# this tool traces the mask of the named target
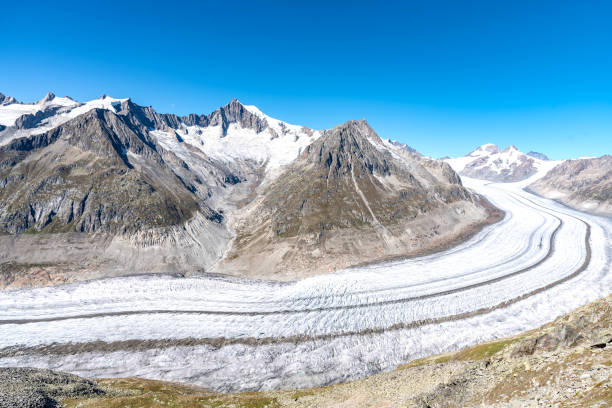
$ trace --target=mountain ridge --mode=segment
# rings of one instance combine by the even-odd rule
[[[254,106],[244,105],[235,98],[209,114],[177,116],[138,105],[128,98],[118,99],[105,96],[83,103],[49,94],[34,104],[0,105],[0,181],[4,187],[0,196],[0,226],[5,234],[0,239],[9,252],[0,253],[0,263],[9,271],[28,271],[32,262],[49,266],[55,275],[58,263],[69,265],[70,278],[125,274],[125,270],[191,273],[206,271],[259,277],[268,276],[262,266],[271,265],[269,278],[285,280],[403,254],[411,254],[446,245],[499,218],[491,207],[463,187],[458,175],[446,164],[428,159],[404,145],[379,137],[365,120],[347,122],[332,129],[320,131],[270,118]],[[252,261],[253,239],[259,236],[274,254],[251,274],[240,260]],[[57,247],[31,258],[48,236],[57,237]],[[9,285],[18,285],[24,272],[9,273]],[[277,273],[291,259],[296,261],[289,274]],[[79,253],[73,251],[75,239],[87,242]],[[130,260],[123,265],[117,265],[117,256]],[[350,242],[354,233],[362,234],[357,243]]]

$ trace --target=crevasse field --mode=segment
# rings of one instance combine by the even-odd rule
[[[519,183],[497,184],[463,177],[464,184],[483,195],[506,213],[505,218],[453,249],[433,255],[348,269],[287,284],[208,276],[181,278],[159,275],[118,278],[53,287],[0,292],[0,366],[30,366],[60,370],[91,377],[133,376],[187,382],[221,391],[254,390],[316,386],[363,377],[426,355],[455,350],[469,345],[537,327],[581,305],[612,292],[610,261],[612,254],[612,220],[579,212],[522,190],[536,177]]]

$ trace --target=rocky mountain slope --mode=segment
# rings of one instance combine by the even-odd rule
[[[608,407],[612,401],[612,390],[610,380],[612,373],[612,295],[573,311],[538,329],[515,336],[478,345],[453,353],[428,357],[414,361],[393,371],[346,383],[311,389],[249,393],[221,394],[180,384],[133,378],[88,381],[75,376],[41,370],[17,369],[0,369],[0,390],[9,390],[5,398],[22,401],[30,396],[41,396],[62,403],[66,407],[116,407],[131,406],[148,407],[171,406],[226,407],[435,407],[550,407]]]
[[[476,230],[489,216],[495,217],[479,199],[462,186],[459,178],[449,166],[441,162],[425,159],[400,146],[383,141],[366,122],[366,120],[347,122],[328,131],[306,148],[294,162],[267,187],[262,190],[260,197],[240,213],[235,223],[236,237],[231,251],[218,267],[220,271],[233,274],[263,276],[276,279],[293,279],[300,275],[324,272],[361,263],[395,256],[415,254],[440,247],[468,230]]]
[[[221,166],[202,160],[197,170],[193,169],[172,152],[164,149],[152,138],[145,125],[129,112],[93,109],[46,132],[12,140],[0,147],[0,183],[3,188],[0,197],[0,230],[7,235],[0,236],[3,250],[0,257],[5,282],[26,277],[41,267],[49,277],[61,271],[71,279],[79,275],[85,278],[148,271],[182,271],[197,270],[211,265],[222,253],[224,246],[213,242],[227,243],[229,235],[222,224],[223,216],[208,199],[214,186],[223,185],[224,180],[237,178]]]
[[[235,99],[209,114],[174,115],[161,113],[128,100],[105,96],[83,103],[49,93],[37,103],[22,103],[3,95],[0,105],[0,227],[0,283],[14,287],[32,284],[145,272],[220,272],[259,277],[298,278],[302,269],[317,273],[366,261],[430,250],[456,241],[495,219],[479,200],[461,186],[458,176],[445,164],[424,158],[407,146],[379,138],[364,122],[352,122],[324,133],[269,117],[253,106],[245,106]],[[270,261],[252,269],[251,253],[269,244],[274,248]],[[295,272],[283,277],[276,275],[277,267],[292,264]],[[263,272],[272,264],[272,272]],[[330,264],[331,256],[339,260]]]
[[[494,144],[485,144],[465,156],[457,158],[444,160],[448,163],[460,174],[469,177],[497,182],[514,182],[526,179],[534,174],[543,166],[543,162],[547,161],[546,157],[538,153],[525,154],[521,152],[514,146],[510,146],[502,150]]]
[[[544,177],[529,186],[530,190],[546,197],[559,200],[565,204],[580,210],[612,216],[612,156],[606,155],[598,158],[568,160],[560,164],[547,173]]]

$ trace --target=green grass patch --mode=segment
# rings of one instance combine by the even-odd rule
[[[465,349],[456,353],[452,359],[459,361],[475,361],[485,359],[490,357],[506,348],[506,347],[519,341],[522,337],[516,337],[518,338],[505,339],[482,344]]]
[[[476,361],[488,358],[503,350],[510,345],[522,340],[523,336],[512,338],[504,339],[473,346],[460,351],[448,354],[435,355],[418,359],[403,365],[399,365],[396,369],[400,370],[432,364],[437,364],[446,363],[450,361]]]
[[[246,408],[276,408],[280,406],[276,398],[270,398],[258,393],[218,394],[201,389],[180,384],[133,378],[126,378],[122,379],[109,379],[96,381],[109,391],[109,396],[63,399],[62,404],[67,408],[123,408],[127,407],[140,408],[172,407],[191,408],[218,408],[223,407]]]

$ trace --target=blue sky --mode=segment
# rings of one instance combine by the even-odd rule
[[[612,154],[612,3],[604,1],[478,1],[370,2],[180,1],[166,2],[28,2],[4,1],[2,7],[3,20],[0,41],[0,91],[27,102],[40,99],[48,90],[84,101],[106,93],[115,97],[131,97],[136,103],[151,105],[160,112],[207,113],[235,97],[279,119],[316,128],[328,128],[350,119],[366,118],[381,136],[400,140],[433,157],[463,155],[482,143],[513,144],[525,151],[537,150],[556,158]]]

